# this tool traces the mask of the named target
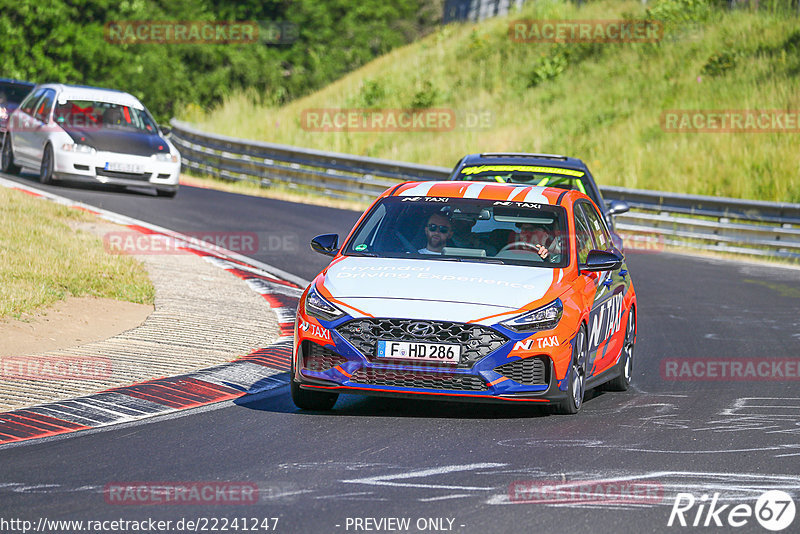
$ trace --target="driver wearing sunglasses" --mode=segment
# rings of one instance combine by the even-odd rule
[[[442,254],[443,248],[454,233],[452,227],[450,220],[444,215],[437,213],[433,213],[428,219],[427,223],[424,228],[427,240],[427,244],[425,248],[419,249],[418,252],[422,254]]]

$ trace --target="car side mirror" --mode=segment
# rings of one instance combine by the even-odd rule
[[[321,254],[329,256],[335,256],[338,252],[338,234],[322,234],[313,238],[310,243],[312,250]]]
[[[586,263],[580,266],[580,270],[592,272],[597,271],[603,271],[616,270],[621,266],[624,259],[620,253],[616,250],[612,252],[608,251],[595,250],[591,250],[588,254]]]
[[[609,214],[613,215],[617,215],[628,212],[630,210],[630,206],[627,202],[618,200],[611,200],[607,205]]]
[[[172,135],[171,134],[172,130],[171,126],[161,125],[157,127],[159,128],[159,130],[166,136]]]

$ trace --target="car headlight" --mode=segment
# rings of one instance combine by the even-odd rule
[[[157,153],[152,156],[158,161],[177,163],[180,157],[176,154],[166,153]]]
[[[87,145],[70,143],[66,143],[61,146],[63,151],[69,152],[82,153],[87,153],[92,154],[96,152],[94,148]]]
[[[523,314],[503,322],[500,324],[512,330],[521,332],[547,330],[555,328],[558,324],[563,314],[563,305],[560,299],[556,300],[544,306],[532,311]]]
[[[345,314],[339,309],[324,298],[316,291],[315,287],[312,286],[307,294],[304,306],[306,314],[316,318],[331,321]]]

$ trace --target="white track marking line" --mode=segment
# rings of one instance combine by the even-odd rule
[[[394,482],[400,480],[404,480],[414,478],[421,478],[457,472],[470,471],[489,468],[505,467],[508,464],[494,463],[477,463],[472,464],[444,466],[430,469],[418,470],[391,475],[381,475],[356,479],[344,480],[341,482],[384,486],[409,487],[436,489],[471,490],[485,491],[495,489],[494,487],[460,486],[412,483]]]

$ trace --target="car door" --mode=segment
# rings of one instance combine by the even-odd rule
[[[38,102],[35,110],[33,116],[35,123],[32,133],[31,140],[32,144],[30,153],[33,160],[38,164],[42,161],[44,147],[54,131],[50,124],[50,120],[55,100],[55,90],[51,89],[47,89]]]
[[[596,290],[589,320],[589,363],[587,367],[590,376],[601,373],[614,363],[622,346],[624,331],[620,326],[623,313],[623,299],[630,282],[624,265],[615,270],[593,273]],[[593,249],[609,251],[614,250],[611,237],[602,217],[594,206],[589,201],[579,201],[576,205],[576,225],[583,225],[583,231],[589,234]]]
[[[31,166],[33,158],[33,148],[35,136],[33,131],[36,127],[36,120],[34,114],[38,103],[46,92],[46,88],[41,88],[29,95],[15,112],[14,115],[13,124],[9,126],[12,133],[12,143],[16,164],[23,163]]]

